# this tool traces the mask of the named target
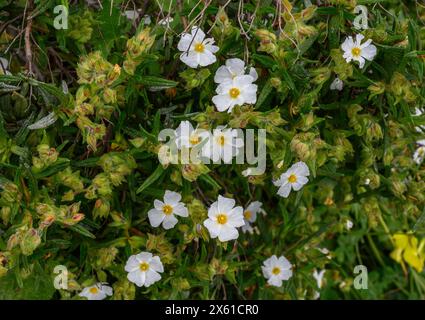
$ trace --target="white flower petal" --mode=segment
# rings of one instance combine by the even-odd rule
[[[177,224],[178,220],[175,216],[171,214],[172,215],[166,215],[163,221],[162,226],[167,230],[172,228]]]
[[[157,227],[162,223],[166,216],[163,212],[156,209],[151,209],[150,211],[149,209],[148,215],[149,221],[152,227]]]
[[[170,205],[174,205],[178,204],[181,199],[181,195],[179,193],[167,190],[166,189],[164,196],[164,201],[165,203]]]

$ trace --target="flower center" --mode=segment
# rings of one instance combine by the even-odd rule
[[[277,275],[279,274],[281,270],[279,269],[281,268],[275,267],[272,269],[272,274]]]
[[[99,291],[97,287],[93,287],[89,289],[90,293],[93,294],[97,294]]]
[[[225,214],[219,214],[217,217],[217,221],[218,223],[223,225],[224,224],[227,222],[227,215]]]
[[[143,263],[140,263],[139,267],[141,271],[145,272],[146,271],[149,269],[149,264],[145,262],[141,262]]]
[[[418,152],[419,156],[424,156],[425,154],[425,147],[420,147],[422,148],[419,148]]]
[[[293,183],[297,182],[297,178],[295,174],[291,174],[288,178],[288,182]]]
[[[232,88],[229,90],[229,94],[232,99],[236,99],[240,94],[240,90],[237,88]]]
[[[164,214],[169,215],[173,212],[173,207],[167,204],[163,206],[162,210]]]
[[[252,216],[252,212],[250,211],[245,211],[244,214],[245,219],[249,220]]]
[[[195,135],[191,135],[189,141],[192,145],[194,145],[198,144],[201,140],[201,139],[198,135],[194,134]]]
[[[352,55],[356,57],[359,57],[361,53],[361,49],[358,47],[356,47],[352,49]]]
[[[199,53],[203,53],[205,48],[205,46],[201,43],[197,43],[196,45],[195,43],[194,50]]]
[[[217,137],[217,143],[222,146],[224,146],[225,142],[225,136],[223,135],[221,135]]]

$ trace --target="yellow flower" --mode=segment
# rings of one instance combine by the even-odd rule
[[[390,254],[391,258],[401,264],[405,271],[404,261],[419,272],[423,271],[425,259],[424,247],[425,243],[425,239],[422,240],[418,247],[418,239],[411,234],[396,234],[392,236],[392,237],[395,248],[393,252]]]

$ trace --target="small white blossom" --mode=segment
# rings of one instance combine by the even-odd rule
[[[250,223],[254,223],[256,221],[257,213],[259,213],[261,209],[262,205],[262,203],[258,201],[253,201],[255,202],[250,203],[248,207],[245,210],[243,214],[244,218],[245,225],[243,225],[241,229],[244,233],[248,231],[248,232],[252,234],[253,232],[253,228]]]
[[[424,112],[422,108],[415,108],[415,116],[421,116],[425,113]],[[415,128],[417,132],[421,132],[425,131],[425,125],[420,125]]]
[[[232,79],[219,84],[216,90],[217,95],[212,98],[212,100],[216,107],[218,111],[222,112],[227,110],[229,114],[236,105],[251,104],[255,104],[257,99],[256,92],[257,94],[257,85],[253,84],[253,77],[249,75],[242,75],[240,76],[236,76]]]
[[[141,10],[142,9],[139,9],[135,10],[127,10],[122,14],[125,15],[127,19],[131,20],[135,20],[138,19],[139,15],[139,13]]]
[[[200,144],[204,140],[209,138],[209,133],[205,130],[194,129],[192,125],[189,121],[182,121],[179,126],[175,131],[176,139],[176,144],[178,149],[187,148],[191,148],[196,146]]]
[[[211,205],[208,211],[208,219],[205,220],[203,224],[208,230],[212,239],[218,237],[219,241],[224,242],[231,240],[237,239],[239,235],[237,228],[244,225],[243,208],[239,206],[235,207],[235,200],[230,198],[223,197],[219,194],[218,200]]]
[[[164,272],[163,264],[158,256],[154,256],[148,252],[142,252],[138,254],[130,256],[125,266],[125,271],[128,272],[127,278],[130,282],[134,283],[139,287],[143,286],[148,287],[161,279],[160,273]]]
[[[151,24],[152,21],[150,16],[146,14],[145,14],[141,20],[141,21],[144,25],[148,25]]]
[[[162,222],[162,226],[167,230],[172,228],[176,225],[178,221],[175,215],[183,217],[188,217],[188,210],[184,203],[180,202],[181,198],[180,194],[172,191],[166,190],[164,197],[164,202],[156,199],[154,202],[154,208],[148,211],[148,216],[150,223],[153,227],[158,227]]]
[[[283,256],[278,258],[274,255],[263,262],[262,270],[264,277],[268,280],[268,284],[278,287],[282,286],[282,281],[287,280],[292,277],[292,266],[290,262]]]
[[[102,300],[106,298],[107,296],[111,296],[113,294],[113,290],[110,286],[104,285],[107,283],[96,283],[95,285],[88,287],[84,288],[80,294],[78,295],[81,297],[85,297],[89,300]]]
[[[346,224],[346,228],[347,230],[351,230],[354,224],[353,223],[351,220],[347,219]]]
[[[191,31],[191,33],[184,33],[181,38],[179,42],[177,47],[182,53],[180,56],[180,60],[190,67],[194,68],[207,66],[216,62],[216,58],[214,54],[219,50],[219,47],[215,46],[213,38],[205,38],[205,33],[199,28],[194,26]]]
[[[295,192],[299,190],[308,182],[308,178],[307,178],[310,174],[308,166],[304,162],[300,161],[292,165],[286,172],[281,175],[279,179],[273,182],[275,186],[279,186],[278,194],[286,199],[289,195],[292,188]]]
[[[425,157],[425,140],[420,140],[416,142],[419,146],[416,150],[413,156],[413,161],[419,165],[424,161]]]
[[[219,84],[226,82],[232,81],[236,76],[240,76],[245,75],[246,68],[244,61],[238,58],[234,58],[230,59],[227,59],[225,65],[221,66],[218,68],[214,77],[214,81]],[[251,67],[248,74],[252,77],[252,81],[256,81],[258,79],[258,75],[255,68]]]
[[[170,23],[173,22],[174,18],[173,20],[173,17],[166,17],[158,21],[158,24],[164,26],[169,27]]]
[[[238,137],[238,131],[235,129],[220,127],[220,126],[213,130],[212,136],[208,138],[208,140],[202,149],[202,155],[207,158],[211,159],[215,164],[221,160],[225,163],[231,163],[233,157],[236,157],[239,153],[244,144],[243,139]]]
[[[320,289],[322,288],[324,275],[326,270],[322,270],[319,272],[315,269],[313,273],[313,277],[314,277],[317,283],[317,287]]]
[[[342,80],[337,77],[337,79],[336,77],[332,83],[331,82],[330,89],[332,90],[336,90],[340,91],[343,90],[344,84]]]
[[[358,67],[363,68],[365,64],[365,60],[372,61],[376,55],[378,49],[372,44],[372,40],[370,39],[363,43],[361,43],[364,38],[364,36],[360,34],[355,35],[357,36],[355,42],[351,36],[347,37],[341,47],[344,52],[343,56],[349,64],[352,60],[360,62]]]
[[[316,249],[322,253],[322,254],[326,255],[326,256],[328,259],[332,259],[332,257],[329,250],[326,248],[318,248]]]

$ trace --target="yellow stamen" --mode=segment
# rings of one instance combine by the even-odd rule
[[[147,271],[149,268],[149,264],[145,262],[141,262],[143,263],[140,263],[139,267],[141,271]]]
[[[273,268],[272,272],[274,275],[278,275],[280,272],[280,268],[276,267],[274,268]]]
[[[217,143],[222,146],[224,146],[225,142],[225,136],[223,135],[219,135],[221,136],[217,137]]]
[[[352,49],[352,55],[356,57],[359,57],[361,53],[361,49],[358,47],[356,47]]]
[[[205,48],[205,46],[201,43],[197,43],[196,45],[195,43],[194,50],[199,53],[203,53]]]
[[[245,211],[244,214],[245,219],[248,220],[252,217],[252,212],[250,211]]]
[[[202,139],[198,136],[194,134],[195,135],[191,135],[189,141],[192,145],[194,145],[198,144],[201,140]]]
[[[93,294],[97,294],[99,291],[97,287],[93,287],[89,289],[90,293]]]
[[[288,181],[289,183],[293,183],[297,182],[297,178],[296,175],[292,174],[288,177]]]
[[[167,204],[163,206],[162,210],[164,214],[169,215],[173,212],[173,207]]]
[[[240,90],[237,88],[232,88],[229,90],[229,94],[232,99],[236,99],[240,94]]]
[[[227,215],[223,214],[219,214],[217,217],[217,222],[220,224],[225,224],[227,221]]]

